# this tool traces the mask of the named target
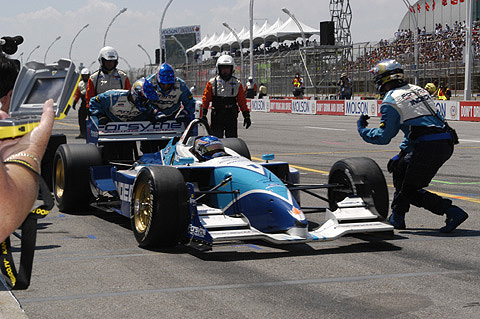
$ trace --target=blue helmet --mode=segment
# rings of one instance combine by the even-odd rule
[[[201,159],[206,160],[221,156],[227,155],[225,152],[224,147],[221,141],[217,137],[213,136],[204,136],[195,140],[194,145],[194,151]]]
[[[169,64],[165,63],[163,63],[159,68],[157,76],[157,82],[163,84],[174,84],[175,82],[175,74],[173,69]]]

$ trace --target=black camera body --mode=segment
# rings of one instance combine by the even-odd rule
[[[22,36],[16,36],[12,37],[8,36],[5,36],[0,38],[0,52],[3,52],[8,55],[11,55],[16,53],[18,49],[18,45],[20,45],[24,40]]]

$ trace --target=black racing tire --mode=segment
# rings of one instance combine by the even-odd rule
[[[52,178],[53,174],[54,158],[56,151],[61,144],[66,144],[67,142],[66,136],[63,134],[52,134],[49,139],[46,149],[41,162],[41,174],[47,185],[50,191],[53,191],[53,180]]]
[[[362,197],[365,202],[370,206],[374,205],[376,210],[383,218],[387,218],[389,207],[389,196],[385,178],[382,171],[376,162],[370,158],[362,157],[356,157],[339,160],[331,167],[328,182],[330,184],[340,184],[344,187],[336,188],[329,188],[328,193],[329,202],[331,211],[337,209],[337,203],[341,201],[346,197],[350,195]]]
[[[230,137],[232,138],[222,138],[221,140],[224,146],[224,147],[232,149],[234,151],[240,155],[250,160],[251,160],[251,156],[247,145],[244,140],[240,138],[236,138]]]
[[[174,246],[182,240],[186,233],[190,218],[188,201],[189,199],[187,187],[183,176],[179,170],[173,167],[167,166],[149,166],[141,169],[136,179],[133,187],[130,211],[131,211],[131,228],[140,247],[158,247],[165,248]]]
[[[54,157],[52,177],[53,183],[53,193],[58,207],[60,211],[74,212],[86,207],[90,203],[93,196],[90,186],[90,167],[95,166],[102,165],[101,151],[95,145],[91,144],[63,144],[58,147]]]

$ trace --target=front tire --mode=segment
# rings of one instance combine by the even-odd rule
[[[171,247],[176,245],[186,233],[189,220],[188,191],[183,176],[179,170],[173,167],[165,166],[149,166],[141,169],[135,181],[133,188],[131,204],[131,226],[137,241],[140,247]]]
[[[376,210],[383,218],[387,218],[389,207],[389,196],[385,178],[382,171],[376,162],[369,158],[361,157],[349,158],[338,161],[334,164],[330,170],[328,184],[341,184],[342,186],[338,188],[329,188],[328,195],[331,210],[337,209],[337,203],[341,201],[348,196],[360,196],[369,204],[375,206]]]
[[[58,147],[54,157],[53,168],[53,192],[58,207],[60,211],[76,211],[87,206],[90,202],[93,196],[90,186],[90,167],[95,166],[102,165],[101,152],[94,144],[63,144]]]

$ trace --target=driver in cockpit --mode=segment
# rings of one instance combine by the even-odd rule
[[[215,158],[229,155],[225,151],[224,147],[221,141],[217,137],[213,136],[203,136],[195,140],[194,145],[191,150],[192,152],[199,161],[204,161]]]

